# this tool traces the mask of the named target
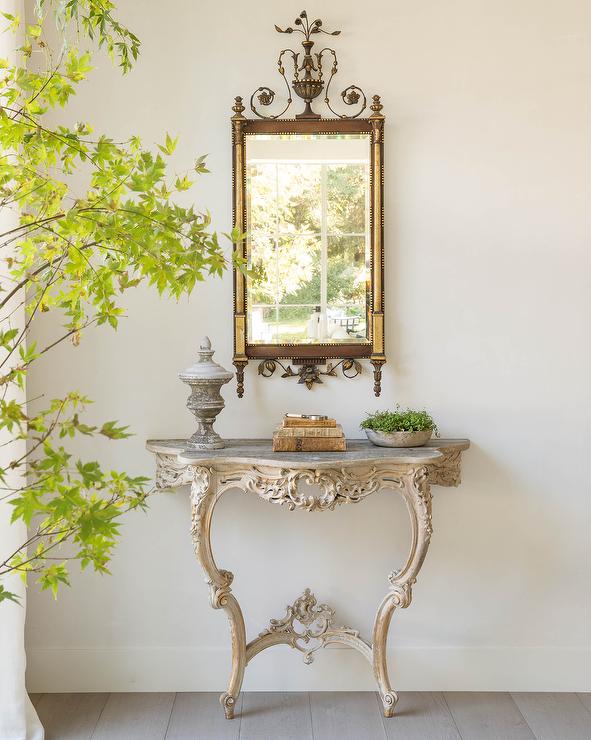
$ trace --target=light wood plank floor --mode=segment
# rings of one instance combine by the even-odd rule
[[[591,740],[591,694],[559,693],[402,693],[395,718],[382,718],[377,694],[371,692],[253,693],[242,694],[236,707],[237,717],[232,721],[225,720],[216,693],[35,694],[30,695],[46,730],[46,740],[230,740]]]

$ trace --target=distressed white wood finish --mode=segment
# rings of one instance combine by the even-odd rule
[[[412,599],[412,589],[426,555],[432,532],[432,517],[430,483],[450,486],[460,484],[460,453],[470,445],[466,439],[433,441],[425,447],[400,449],[377,447],[365,440],[350,440],[347,452],[306,454],[296,453],[273,453],[270,440],[233,440],[222,450],[197,451],[187,448],[182,440],[156,441],[146,443],[157,459],[157,487],[165,488],[191,484],[192,522],[191,531],[196,555],[206,574],[212,608],[224,610],[229,618],[232,647],[232,668],[227,690],[219,697],[227,718],[233,718],[246,666],[259,652],[275,644],[287,644],[303,652],[305,661],[312,662],[314,652],[327,644],[340,643],[356,649],[371,663],[380,694],[384,716],[391,717],[398,698],[390,683],[386,654],[388,630],[395,608],[408,608]],[[242,610],[231,589],[233,574],[217,566],[211,548],[211,523],[216,504],[226,491],[234,488],[257,495],[268,502],[286,506],[290,510],[326,511],[344,503],[357,503],[381,489],[389,488],[399,493],[406,503],[411,525],[411,544],[406,563],[388,576],[390,586],[377,610],[371,643],[360,637],[356,630],[335,624],[335,611],[327,605],[318,606],[314,595],[308,590],[288,607],[285,618],[272,620],[269,627],[248,644]],[[320,492],[315,495],[300,489],[300,482],[316,486]]]
[[[262,650],[275,644],[286,644],[302,652],[306,664],[312,663],[316,651],[332,643],[341,643],[357,649],[371,662],[372,658],[372,647],[359,636],[359,632],[348,627],[334,625],[335,610],[325,604],[318,605],[314,595],[307,589],[293,604],[286,607],[286,616],[282,619],[271,619],[270,626],[246,646],[246,659],[247,663]],[[298,629],[298,622],[305,629]]]

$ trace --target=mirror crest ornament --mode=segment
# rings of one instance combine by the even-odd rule
[[[269,378],[279,369],[283,378],[295,378],[309,389],[340,372],[349,379],[363,372],[360,359],[369,359],[374,369],[374,394],[381,395],[381,369],[386,360],[384,342],[383,177],[384,117],[380,97],[374,94],[367,119],[360,116],[368,108],[366,95],[358,85],[350,85],[339,94],[344,105],[353,107],[352,114],[340,113],[332,107],[329,92],[338,68],[337,53],[329,46],[313,52],[315,35],[338,36],[340,31],[326,31],[320,18],[310,22],[304,10],[289,28],[274,27],[280,34],[302,34],[303,53],[287,48],[278,53],[278,70],[285,83],[287,98],[280,113],[261,112],[276,103],[276,92],[267,86],[260,87],[250,96],[250,109],[257,118],[245,118],[243,97],[236,97],[232,110],[234,227],[244,237],[235,247],[250,269],[234,271],[234,364],[236,368],[238,397],[244,396],[244,369],[250,359],[259,360],[258,375]],[[293,118],[281,118],[294,103],[292,91],[305,102],[304,109]],[[324,102],[332,117],[324,118],[311,107],[324,90]],[[285,65],[289,61],[294,68],[290,87]]]
[[[272,115],[263,115],[254,104],[255,97],[262,106],[269,106],[274,102],[275,92],[267,86],[260,87],[251,95],[250,106],[253,113],[261,118],[268,119],[277,119],[286,113],[293,101],[288,80],[285,73],[284,58],[290,56],[293,64],[292,90],[306,103],[304,111],[295,115],[296,119],[319,120],[322,116],[312,110],[311,103],[324,89],[324,79],[323,60],[328,54],[331,67],[327,83],[324,101],[331,112],[339,118],[357,118],[367,107],[366,97],[362,89],[355,85],[351,85],[341,92],[342,101],[348,105],[360,105],[359,110],[352,115],[340,114],[331,107],[329,96],[330,83],[338,70],[338,62],[335,50],[327,46],[318,52],[311,53],[315,42],[310,37],[320,34],[339,36],[342,31],[326,31],[322,26],[322,19],[316,19],[311,24],[304,9],[294,23],[295,27],[281,28],[275,24],[276,32],[284,34],[301,33],[304,38],[302,44],[304,51],[300,65],[300,53],[290,49],[284,49],[280,52],[277,64],[279,73],[284,80],[287,91],[287,103],[280,113]]]

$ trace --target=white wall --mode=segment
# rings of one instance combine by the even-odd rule
[[[285,409],[334,413],[352,438],[365,412],[397,402],[430,408],[444,435],[471,437],[461,488],[435,490],[433,541],[410,608],[395,615],[391,630],[393,683],[403,689],[591,690],[591,640],[589,434],[591,430],[591,283],[591,5],[583,0],[378,0],[371,4],[326,0],[308,9],[344,33],[333,42],[340,54],[340,89],[352,81],[382,95],[386,117],[386,276],[388,360],[379,404],[372,395],[370,373],[355,380],[330,379],[312,392],[283,379],[258,380],[254,363],[248,370],[243,401],[228,386],[218,428],[223,435],[266,437]],[[77,576],[56,602],[32,588],[28,620],[29,682],[31,690],[218,690],[228,671],[226,616],[209,608],[206,588],[190,547],[188,494],[179,492],[155,497],[148,514],[129,516],[110,577]],[[86,117],[118,138],[137,131],[149,143],[167,131],[181,136],[176,162],[181,170],[198,154],[208,153],[211,172],[195,191],[196,202],[210,209],[219,230],[230,228],[231,161],[229,118],[233,97],[265,84],[279,86],[273,64],[286,39],[274,33],[273,23],[288,24],[301,9],[299,2],[209,3],[126,0],[121,13],[143,40],[142,61],[125,80],[104,61],[72,108],[72,120]],[[219,504],[213,541],[220,565],[235,571],[235,592],[244,605],[248,631],[255,635],[307,586],[337,608],[343,621],[370,634],[374,608],[385,591],[387,574],[402,558],[408,537],[402,507],[388,493],[326,515],[291,513],[234,492]],[[206,283],[179,305],[143,288],[127,299],[128,315],[117,334],[106,330],[90,332],[77,350],[62,345],[32,376],[30,392],[56,394],[76,386],[94,398],[96,419],[119,418],[137,432],[132,440],[95,446],[89,454],[134,473],[151,474],[153,462],[143,447],[145,438],[189,435],[192,425],[177,372],[192,362],[200,335],[210,334],[221,363],[231,366],[231,275]],[[370,670],[356,653],[325,650],[310,669],[284,647],[260,655],[247,670],[246,689],[372,689]]]

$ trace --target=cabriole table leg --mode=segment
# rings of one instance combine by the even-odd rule
[[[431,495],[427,478],[427,467],[411,468],[403,474],[393,474],[389,480],[388,474],[384,472],[383,481],[387,485],[389,481],[393,488],[400,491],[406,503],[411,523],[411,545],[409,555],[405,565],[401,570],[393,571],[388,577],[391,584],[390,590],[382,601],[377,611],[374,624],[372,650],[374,675],[378,684],[385,717],[392,717],[399,696],[391,688],[387,665],[387,641],[389,626],[395,609],[408,607],[412,599],[412,589],[427,552],[432,532]]]
[[[232,662],[231,673],[227,691],[219,697],[227,719],[233,719],[236,702],[241,689],[246,663],[246,634],[243,616],[239,603],[231,591],[233,573],[218,568],[212,555],[210,534],[212,517],[215,506],[223,490],[217,490],[215,472],[209,468],[195,467],[191,486],[192,524],[191,532],[196,555],[206,574],[210,590],[210,603],[213,608],[225,610],[230,623],[232,648]]]

